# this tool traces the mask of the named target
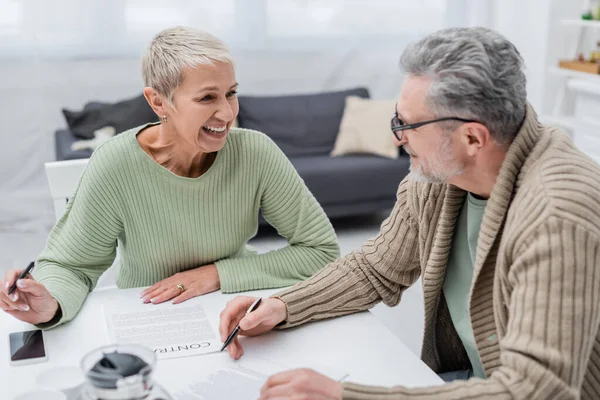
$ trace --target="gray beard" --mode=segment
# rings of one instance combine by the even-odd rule
[[[423,174],[419,171],[416,171],[411,168],[408,177],[409,181],[413,182],[430,183],[444,183],[435,178],[429,177]]]
[[[429,175],[425,175],[419,168],[413,168],[413,164],[410,162],[408,177],[409,181],[427,183],[446,184],[449,179],[455,176],[459,175],[463,172],[463,168],[459,168],[454,171],[446,176],[439,176],[435,175],[433,176]]]

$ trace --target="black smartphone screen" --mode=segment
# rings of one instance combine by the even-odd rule
[[[11,361],[19,361],[28,359],[45,357],[45,349],[42,330],[33,330],[31,331],[17,332],[9,334]]]

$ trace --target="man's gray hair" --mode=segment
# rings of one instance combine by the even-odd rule
[[[410,75],[428,77],[432,80],[427,96],[427,105],[436,117],[458,117],[477,120],[486,126],[496,141],[505,145],[511,143],[524,120],[526,109],[526,82],[523,59],[513,44],[497,32],[484,28],[452,28],[436,32],[407,47],[401,56],[400,65],[404,72]]]
[[[214,62],[225,62],[233,64],[232,56],[224,43],[210,34],[190,27],[177,26],[163,30],[154,37],[142,56],[142,74],[145,86],[154,88],[172,104],[173,91],[183,82],[183,69],[192,68],[202,64],[210,64]]]

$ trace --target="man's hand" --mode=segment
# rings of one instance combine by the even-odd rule
[[[308,369],[297,369],[276,374],[270,377],[261,389],[261,393],[260,400],[285,399],[292,399],[331,400],[341,400],[343,391],[342,384],[312,370]]]
[[[10,287],[24,270],[11,270],[6,275],[4,281],[0,282],[0,306],[5,312],[22,321],[32,324],[40,324],[52,320],[59,308],[58,303],[47,290],[44,285],[34,280],[29,274],[27,278],[17,280],[17,288],[9,297],[8,292]]]
[[[177,304],[194,297],[215,291],[220,289],[220,280],[217,269],[216,264],[210,264],[183,272],[177,273],[170,277],[162,280],[142,292],[140,296],[145,303],[149,303],[158,304],[173,299],[173,304]],[[181,290],[177,285],[183,285],[184,291]]]
[[[238,336],[228,345],[227,350],[230,356],[235,359],[239,359],[243,354],[243,349],[238,340],[239,335],[248,336],[255,336],[260,335],[271,330],[278,324],[287,318],[287,309],[285,303],[279,299],[271,298],[263,299],[257,309],[250,314],[246,315],[248,309],[256,299],[255,297],[243,296],[238,296],[227,303],[226,308],[221,312],[220,317],[219,331],[222,343],[226,340],[231,331],[240,323],[240,330]]]

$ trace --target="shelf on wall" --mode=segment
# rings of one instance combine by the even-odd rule
[[[565,19],[567,20],[562,20],[559,22],[563,25],[582,26],[587,27],[600,28],[600,21],[596,20],[592,20],[570,19]]]
[[[600,84],[600,74],[594,74],[572,70],[556,67],[550,67],[549,71],[553,74],[562,76],[567,77],[583,79],[591,81],[595,83]]]

